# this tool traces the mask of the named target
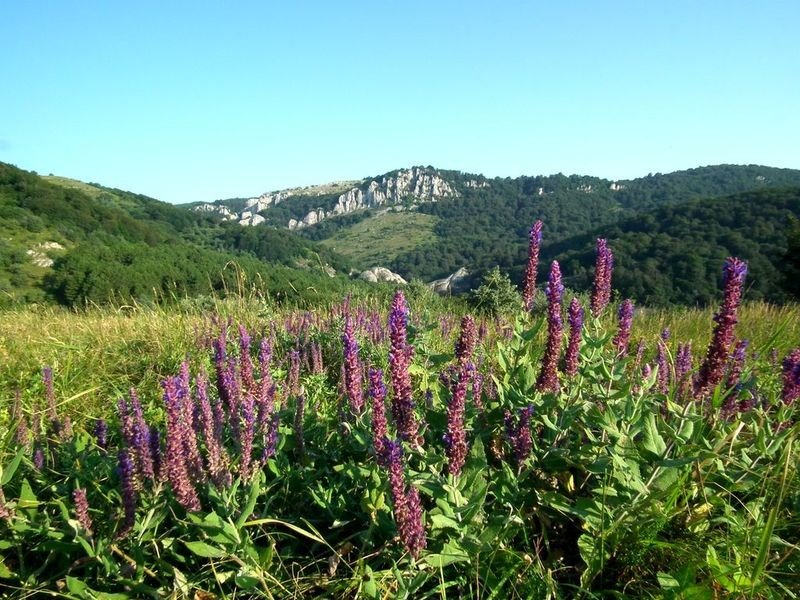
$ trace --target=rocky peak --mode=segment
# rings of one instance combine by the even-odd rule
[[[398,171],[396,174],[388,174],[347,190],[339,196],[334,207],[328,211],[318,208],[311,211],[301,220],[292,219],[288,225],[291,230],[315,224],[329,217],[345,214],[362,209],[401,204],[408,200],[413,203],[434,202],[440,199],[459,196],[451,183],[444,179],[434,170],[418,167]]]

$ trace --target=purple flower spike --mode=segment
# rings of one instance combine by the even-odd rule
[[[726,387],[731,388],[735,388],[740,387],[740,380],[746,357],[746,351],[749,344],[747,339],[738,341],[730,358],[726,383]]]
[[[474,317],[467,315],[461,319],[461,330],[460,335],[455,347],[455,356],[458,363],[462,365],[466,364],[471,358],[475,350],[477,339],[477,332]]]
[[[167,477],[176,495],[178,502],[189,511],[198,511],[201,507],[197,493],[190,481],[186,439],[191,429],[186,422],[181,385],[178,377],[170,377],[163,382],[167,419],[166,463]]]
[[[62,435],[62,425],[58,417],[57,404],[54,388],[53,379],[53,371],[51,367],[45,366],[42,370],[42,379],[44,387],[45,397],[47,404],[47,414],[49,429],[53,435],[60,438]]]
[[[361,414],[364,404],[362,385],[362,371],[359,356],[359,348],[355,335],[353,323],[349,314],[345,317],[344,330],[342,337],[343,349],[343,366],[345,391],[349,401],[351,410],[356,414]]]
[[[136,469],[129,449],[122,448],[118,454],[119,473],[121,485],[121,491],[124,514],[123,522],[118,535],[121,537],[128,533],[133,527],[135,523],[135,516],[138,498],[137,489],[139,489],[139,485],[136,480]]]
[[[97,446],[106,451],[108,444],[108,427],[107,422],[103,419],[99,419],[95,421],[93,433]]]
[[[633,301],[627,298],[620,306],[618,315],[619,323],[618,331],[613,340],[613,343],[617,350],[617,354],[620,358],[626,356],[628,352],[628,346],[630,341],[632,320],[634,311]]]
[[[565,358],[565,372],[568,377],[573,377],[578,373],[579,359],[579,354],[584,316],[584,311],[577,298],[572,298],[568,313],[568,321],[570,328],[569,340]]]
[[[800,398],[800,348],[796,348],[789,353],[784,360],[782,370],[783,379],[782,400],[785,405],[790,405]]]
[[[372,423],[373,443],[378,463],[383,465],[382,462],[384,454],[384,444],[388,434],[387,429],[387,422],[385,410],[386,387],[383,381],[383,371],[380,369],[370,368],[368,372],[369,376],[369,396],[371,401],[372,415]]]
[[[404,471],[402,444],[401,440],[393,441],[387,438],[385,442],[382,462],[388,470],[390,488],[393,504],[395,521],[397,525],[399,536],[407,551],[416,559],[426,544],[425,533],[423,521],[423,512],[418,492],[413,486],[406,487]]]
[[[594,317],[598,317],[609,303],[611,296],[611,282],[613,267],[613,253],[607,245],[607,241],[601,238],[597,240],[596,251],[596,258],[595,275],[593,289],[591,297],[591,312]]]
[[[467,388],[470,379],[468,369],[463,366],[458,372],[455,384],[451,388],[451,398],[447,410],[447,432],[444,437],[448,462],[448,473],[454,476],[460,475],[468,452],[464,419]]]
[[[656,361],[658,366],[657,385],[658,391],[665,394],[669,392],[670,377],[670,366],[668,358],[668,353],[667,342],[670,336],[669,330],[665,328],[662,332],[658,345],[658,351]]]
[[[563,328],[561,313],[561,301],[564,288],[562,282],[560,268],[557,261],[553,261],[551,268],[546,294],[548,299],[548,328],[547,345],[542,361],[541,371],[537,380],[537,389],[542,392],[559,392],[559,385],[557,371],[561,348]]]
[[[746,263],[737,258],[730,257],[726,260],[723,270],[723,301],[719,311],[714,317],[715,325],[705,359],[700,368],[694,386],[694,393],[697,398],[706,398],[722,380],[732,344],[735,337],[735,326],[738,321],[737,314],[740,303],[747,270]]]
[[[390,344],[389,362],[391,383],[393,392],[392,411],[397,431],[401,438],[416,443],[419,425],[414,412],[415,405],[412,396],[411,380],[409,370],[413,349],[407,342],[407,329],[408,311],[405,299],[402,291],[398,290],[393,299],[389,318]]]
[[[523,297],[524,307],[526,311],[531,311],[533,304],[533,300],[535,296],[539,254],[542,238],[542,222],[538,219],[531,229],[529,235],[529,242],[528,259],[524,278]]]
[[[520,410],[517,420],[507,409],[504,417],[505,425],[506,435],[511,446],[514,457],[520,467],[530,455],[533,448],[530,422],[535,410],[533,406],[528,406]]]
[[[91,536],[93,531],[93,523],[89,513],[89,506],[85,488],[76,488],[72,493],[77,520],[87,535]]]

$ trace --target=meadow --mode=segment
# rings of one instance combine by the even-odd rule
[[[800,498],[797,405],[800,388],[800,307],[746,303],[746,266],[736,259],[726,260],[719,304],[707,309],[649,310],[611,299],[612,264],[607,248],[599,243],[594,287],[579,296],[564,290],[557,262],[549,266],[546,285],[522,290],[527,309],[490,319],[412,288],[386,299],[348,297],[310,310],[285,309],[246,295],[166,307],[121,306],[75,311],[38,307],[0,312],[0,595],[22,599],[43,592],[69,598],[300,598],[559,598],[563,597],[792,598],[800,594]],[[528,281],[536,282],[538,248],[532,235]]]

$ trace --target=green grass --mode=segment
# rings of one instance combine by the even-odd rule
[[[363,268],[378,266],[385,266],[397,257],[426,243],[435,241],[434,228],[438,219],[431,215],[408,211],[403,212],[389,212],[360,222],[320,243],[333,249]]]

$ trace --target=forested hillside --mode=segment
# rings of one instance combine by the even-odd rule
[[[275,297],[301,302],[316,296],[341,295],[350,281],[345,277],[331,277],[332,270],[348,266],[335,253],[285,231],[264,227],[247,231],[239,227],[220,227],[211,217],[136,194],[62,178],[45,178],[0,162],[0,306],[23,302],[56,302],[70,306],[91,303],[158,300],[163,301],[234,289],[243,282]]]

